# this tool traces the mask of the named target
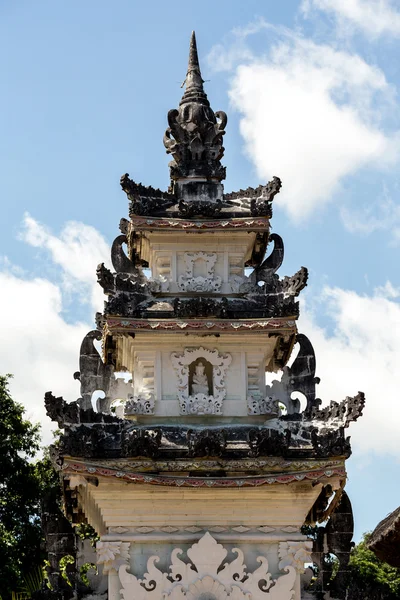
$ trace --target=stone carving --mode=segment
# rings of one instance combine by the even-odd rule
[[[199,394],[208,395],[211,393],[208,378],[205,372],[205,366],[201,360],[194,368],[194,372],[192,376],[192,382],[191,384],[192,394],[195,395]]]
[[[144,216],[157,213],[164,210],[174,204],[175,200],[169,193],[154,188],[150,186],[146,187],[131,180],[128,173],[125,173],[120,180],[120,184],[123,190],[127,195],[130,202],[130,215],[137,215]]]
[[[284,254],[284,246],[282,238],[277,234],[274,233],[269,236],[268,243],[271,241],[274,242],[274,247],[270,255],[258,266],[256,266],[253,272],[250,276],[250,279],[257,283],[260,281],[267,281],[272,278],[283,262]]]
[[[253,216],[264,216],[270,218],[272,217],[272,202],[275,196],[280,190],[282,186],[281,181],[278,177],[273,177],[273,179],[269,182],[265,186],[261,185],[256,188],[249,187],[245,190],[224,194],[224,201],[231,205],[233,205],[245,210],[245,209],[250,210],[250,214]]]
[[[307,285],[308,275],[308,271],[305,267],[301,267],[299,271],[292,276],[287,276],[283,278],[280,282],[280,290],[283,292],[284,296],[293,296],[297,297],[301,291]]]
[[[337,426],[348,427],[350,423],[357,420],[362,414],[363,409],[365,405],[365,394],[359,391],[355,397],[347,397],[339,403],[331,401],[329,405],[323,408],[319,408],[315,407],[310,414],[310,419],[323,421],[331,425],[335,424]]]
[[[117,572],[122,565],[127,565],[129,561],[129,552],[130,544],[129,542],[113,541],[99,541],[96,543],[97,559],[97,564],[103,565],[103,575],[113,570]]]
[[[182,301],[179,297],[174,299],[174,314],[178,317],[206,317],[213,316],[222,318],[227,317],[228,305],[228,301],[225,297],[220,300],[215,300],[211,298],[205,298],[201,296]]]
[[[311,433],[311,440],[316,457],[343,456],[347,458],[351,455],[350,437],[345,437],[344,432],[344,428],[342,427],[336,429],[332,429],[322,433],[318,433],[318,430],[313,429]]]
[[[60,439],[60,446],[61,454],[65,455],[78,457],[97,458],[115,453],[115,448],[120,448],[121,440],[121,422],[104,424],[100,423],[86,424],[81,423],[78,427],[69,429]]]
[[[190,430],[187,432],[188,450],[189,455],[195,457],[220,456],[222,455],[226,447],[227,437],[225,430],[205,429],[200,430]]]
[[[305,573],[305,563],[309,563],[312,562],[311,554],[313,543],[312,541],[284,541],[279,543],[279,548],[278,552],[280,560],[278,568],[283,569],[288,566],[294,567],[298,573]]]
[[[186,270],[185,275],[179,276],[178,286],[180,290],[189,292],[218,292],[222,282],[221,277],[215,276],[214,271],[215,264],[217,260],[217,253],[195,252],[186,252],[185,255]],[[194,277],[194,263],[199,260],[204,260],[206,265],[206,277],[200,276]]]
[[[281,180],[278,177],[274,176],[272,180],[268,182],[266,186],[262,188],[261,195],[257,198],[252,198],[250,202],[250,211],[252,216],[263,216],[272,217],[272,208],[271,204],[276,194],[278,194],[282,186]]]
[[[81,384],[81,397],[78,401],[79,406],[84,410],[92,409],[92,405],[91,401],[94,391],[103,391],[106,397],[97,399],[97,408],[98,412],[110,413],[112,402],[116,399],[126,399],[132,389],[131,382],[126,382],[121,378],[115,378],[113,365],[105,364],[94,345],[95,340],[100,341],[102,338],[102,332],[98,330],[91,330],[84,338],[81,345],[80,354],[80,371],[74,374],[74,378],[79,380]]]
[[[285,456],[289,447],[291,432],[288,430],[281,432],[271,429],[262,428],[258,429],[253,428],[248,433],[248,442],[250,449],[249,455],[254,457],[263,456]]]
[[[128,457],[141,456],[154,458],[158,455],[162,437],[162,431],[159,429],[141,429],[134,429],[125,433],[122,443],[122,451],[123,455]]]
[[[196,39],[193,31],[190,46],[188,69],[185,81],[186,88],[178,109],[169,110],[168,121],[169,126],[164,135],[164,145],[167,152],[173,156],[173,160],[170,165],[171,177],[173,181],[186,176],[212,177],[221,180],[225,178],[225,171],[220,162],[224,152],[222,141],[227,120],[226,114],[222,111],[214,113],[210,106],[209,102],[203,88],[203,80],[201,75],[197,52]]]
[[[336,598],[343,600],[348,597],[349,581],[349,566],[350,553],[353,546],[352,540],[354,532],[354,524],[352,508],[350,500],[346,492],[342,491],[341,497],[330,517],[326,526],[317,528],[317,535],[313,547],[312,559],[318,568],[318,574],[317,579],[312,586],[312,591],[322,597],[326,597],[324,592],[332,598]],[[338,558],[339,562],[338,568],[336,576],[332,577],[332,571],[333,565],[332,561],[325,560],[326,555],[334,554]]]
[[[178,215],[185,218],[189,218],[201,216],[206,217],[213,218],[217,217],[220,213],[222,208],[222,202],[219,200],[213,202],[205,200],[197,200],[185,201],[184,199],[180,199],[178,207]]]
[[[292,397],[293,392],[299,392],[303,394],[307,400],[306,413],[309,414],[314,407],[318,407],[321,401],[316,399],[316,385],[321,380],[315,374],[316,367],[315,354],[312,344],[304,334],[298,334],[296,340],[300,347],[296,358],[291,367],[284,367],[281,381],[277,380],[273,381],[271,386],[266,386],[266,391],[267,395],[277,399],[287,407],[288,417],[300,411],[300,404],[298,400],[293,400]]]
[[[74,424],[79,422],[79,407],[77,401],[68,403],[61,397],[55,397],[50,391],[45,393],[45,405],[46,413],[52,421],[56,421],[59,428],[64,428],[65,424]]]
[[[124,408],[124,412],[125,416],[140,414],[154,414],[154,409],[155,403],[154,394],[140,394],[136,397],[132,396],[128,396],[128,399],[125,404]]]
[[[123,234],[116,237],[112,245],[111,250],[111,260],[113,267],[117,273],[124,273],[136,275],[140,275],[140,271],[136,266],[126,255],[122,248],[123,244],[127,244],[127,236]]]
[[[268,560],[261,555],[257,559],[260,565],[254,572],[248,572],[244,562],[243,550],[236,548],[231,551],[237,556],[231,561],[224,562],[228,554],[226,548],[220,544],[207,532],[199,541],[191,546],[186,553],[190,562],[185,562],[178,557],[184,553],[177,547],[171,552],[171,565],[168,573],[160,571],[154,564],[159,560],[157,556],[150,557],[147,564],[148,571],[141,580],[129,573],[127,565],[123,564],[119,569],[119,576],[122,586],[121,593],[123,600],[161,600],[165,598],[172,600],[207,600],[245,600],[249,598],[256,600],[293,600],[296,577],[296,570],[291,566],[284,567],[286,573],[274,580],[268,570]]]
[[[266,397],[264,398],[260,396],[250,395],[247,397],[248,407],[248,414],[253,415],[264,415],[268,414],[277,416],[279,412],[278,400],[271,397]]]
[[[104,263],[100,263],[96,270],[97,280],[99,284],[103,289],[105,294],[111,294],[115,292],[114,276],[110,270],[105,267]]]
[[[186,348],[183,354],[172,353],[171,358],[172,364],[176,374],[178,383],[178,398],[180,405],[181,414],[222,414],[222,404],[226,395],[225,382],[225,378],[226,372],[231,362],[232,358],[230,354],[223,355],[219,353],[217,349],[211,350],[201,347],[197,348]],[[208,382],[208,392],[212,384],[213,394],[205,394],[207,387],[204,379],[202,384],[194,383],[195,387],[193,389],[193,374],[191,382],[189,377],[190,371],[194,369],[196,361],[208,362],[212,365],[211,382]],[[204,371],[200,367],[201,375],[204,378]],[[201,388],[203,392],[195,393]]]
[[[104,364],[100,355],[94,345],[94,340],[101,341],[102,337],[102,333],[96,329],[88,333],[83,339],[80,350],[80,358],[79,363],[80,371],[74,374],[74,378],[79,380],[81,385],[80,394],[81,392],[80,406],[85,410],[92,408],[91,400],[93,393],[97,390],[103,390],[107,395],[113,376],[114,370],[112,366]],[[104,408],[104,401],[99,398],[98,408]]]

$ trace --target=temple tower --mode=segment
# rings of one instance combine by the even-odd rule
[[[328,551],[336,553],[340,562],[336,597],[342,593],[352,526],[351,507],[343,491],[346,480],[345,461],[351,451],[345,428],[362,413],[364,394],[322,408],[316,394],[315,357],[311,342],[296,330],[299,308],[297,297],[308,281],[304,266],[295,275],[281,278],[277,275],[285,254],[281,236],[269,233],[273,199],[282,186],[279,177],[257,188],[224,194],[223,139],[227,122],[226,113],[213,111],[205,92],[193,32],[184,92],[178,108],[169,111],[164,144],[172,159],[169,165],[171,184],[167,192],[137,184],[126,173],[120,182],[129,199],[129,220],[121,219],[121,232],[112,245],[111,255],[114,272],[99,264],[96,276],[107,297],[103,314],[97,314],[97,328],[84,338],[80,354],[81,397],[72,405],[46,393],[47,412],[64,429],[58,459],[64,483],[67,510],[77,522],[85,519],[99,533],[98,562],[108,577],[108,600],[214,599],[297,600],[311,592],[301,592],[305,563],[319,563],[319,575],[313,590],[328,589],[324,556]],[[341,513],[341,538],[328,525],[315,543],[304,534],[304,527]],[[266,385],[265,372],[278,374],[270,385]],[[98,390],[103,392],[94,410],[92,403]],[[101,357],[94,342],[102,340]],[[287,366],[292,353],[296,360]]]

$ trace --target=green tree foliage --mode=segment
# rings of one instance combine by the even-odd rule
[[[40,524],[40,499],[52,489],[54,494],[60,493],[56,474],[47,455],[41,460],[35,461],[40,443],[39,427],[24,418],[24,407],[12,399],[9,390],[9,376],[0,376],[0,575],[2,600],[11,600],[12,593],[26,588],[26,578],[41,568],[46,557]]]
[[[363,539],[360,543],[355,546],[351,554],[350,564],[353,575],[361,582],[368,584],[377,584],[382,587],[382,591],[395,598],[400,598],[400,569],[392,567],[386,563],[379,560],[372,551],[368,549],[367,545],[369,534],[364,534]]]

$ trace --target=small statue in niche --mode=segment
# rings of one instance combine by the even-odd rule
[[[212,395],[212,365],[204,359],[200,358],[193,362],[189,367],[189,394],[193,396],[199,394]]]

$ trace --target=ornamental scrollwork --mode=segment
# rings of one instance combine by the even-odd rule
[[[197,252],[185,252],[184,256],[186,265],[185,274],[179,277],[178,286],[181,291],[192,292],[218,292],[222,283],[221,277],[215,275],[214,272],[215,264],[217,260],[217,253],[208,253],[201,251]],[[206,276],[194,276],[194,263],[199,260],[203,260],[206,265]]]
[[[130,543],[118,541],[100,541],[96,543],[97,559],[97,564],[103,564],[103,574],[105,574],[112,570],[118,571],[121,565],[127,565],[129,558],[129,551]]]
[[[155,401],[154,394],[140,394],[137,396],[129,395],[124,407],[124,412],[125,416],[140,414],[154,414]]]
[[[141,580],[129,572],[126,563],[119,568],[119,576],[122,587],[121,594],[123,600],[161,600],[165,598],[172,600],[196,600],[200,598],[212,598],[216,600],[246,600],[250,597],[254,600],[290,600],[294,598],[297,573],[294,567],[289,565],[284,567],[285,574],[274,580],[270,572],[267,557],[259,556],[256,561],[261,565],[252,572],[248,571],[244,561],[244,552],[239,548],[235,548],[231,551],[237,556],[233,560],[224,562],[228,554],[228,550],[216,541],[210,533],[206,532],[204,536],[187,550],[187,557],[191,562],[185,562],[179,557],[184,554],[180,548],[173,549],[168,573],[162,571],[154,564],[159,561],[159,556],[150,556],[147,565],[148,571]]]

